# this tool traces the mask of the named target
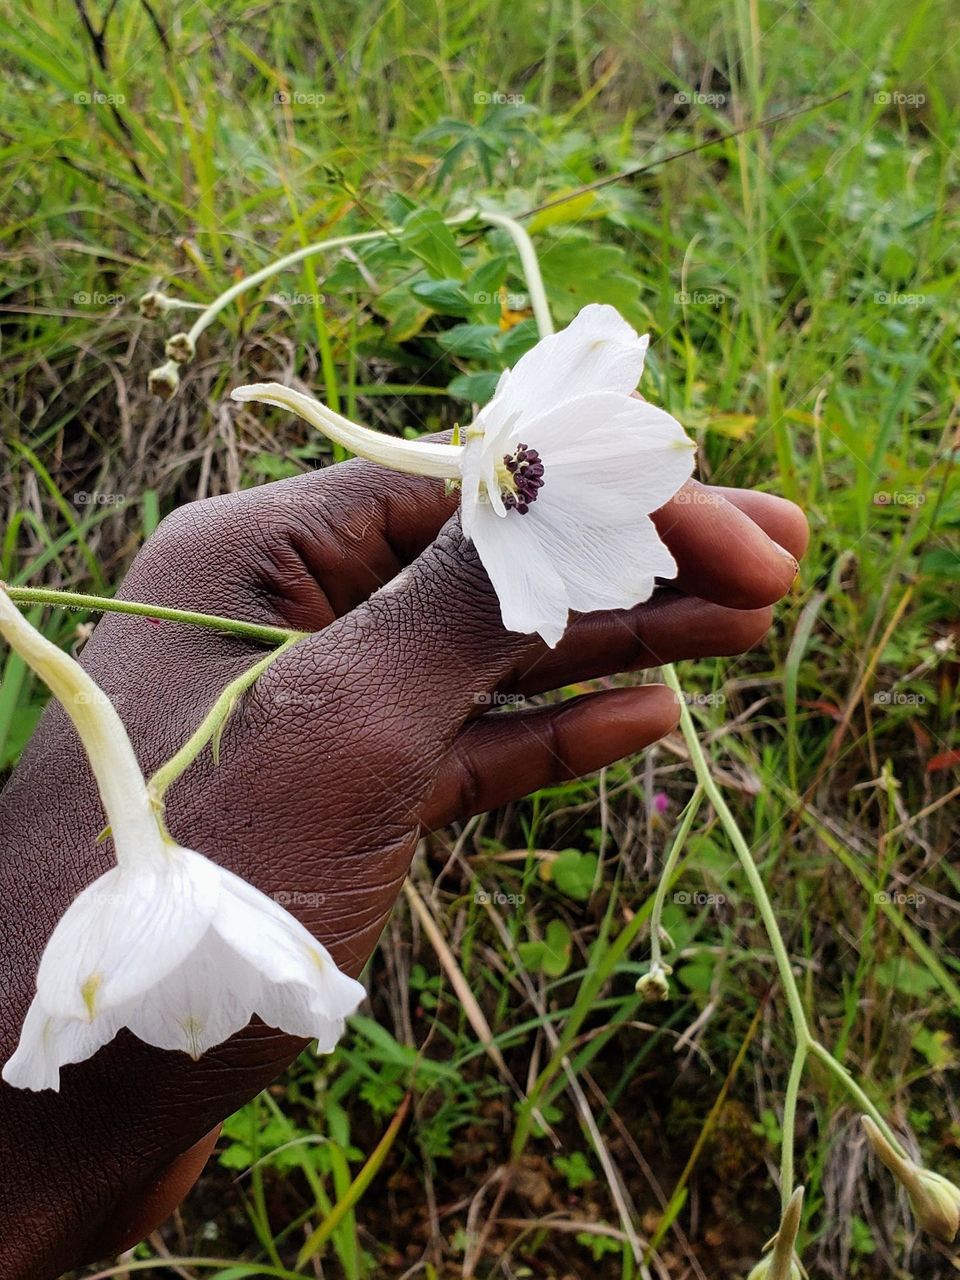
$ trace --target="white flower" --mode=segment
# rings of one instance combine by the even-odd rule
[[[666,503],[691,475],[695,447],[675,418],[632,395],[642,372],[647,344],[611,306],[591,304],[565,330],[545,338],[502,375],[493,398],[465,431],[463,447],[391,438],[352,423],[311,398],[274,382],[235,388],[234,400],[264,402],[290,409],[357,454],[399,470],[459,480],[462,484],[461,520],[465,536],[471,539],[498,595],[504,625],[514,632],[537,632],[552,647],[562,638],[570,612],[629,608],[649,598],[658,579],[676,576],[676,564],[649,516]]]
[[[117,864],[80,893],[58,923],[45,948],[38,969],[36,995],[27,1014],[18,1046],[1,1073],[8,1084],[29,1089],[59,1088],[61,1066],[88,1058],[125,1026],[144,1041],[161,1048],[183,1050],[195,1058],[247,1025],[253,1016],[292,1035],[317,1039],[321,1052],[331,1051],[342,1033],[345,1019],[366,995],[361,985],[341,972],[325,948],[287,911],[236,875],[172,841],[158,818],[125,730],[113,706],[77,662],[37,633],[0,589],[0,632],[51,688],[73,720],[90,758],[115,844]]]

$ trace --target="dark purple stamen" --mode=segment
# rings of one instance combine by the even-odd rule
[[[505,455],[504,464],[513,481],[513,491],[505,491],[503,495],[504,504],[507,509],[514,509],[520,514],[527,514],[530,505],[537,499],[539,489],[543,486],[544,467],[537,450],[528,448],[525,444],[520,444],[512,455]]]

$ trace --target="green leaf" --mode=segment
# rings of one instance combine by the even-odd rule
[[[555,919],[550,922],[547,927],[545,941],[546,950],[542,962],[542,969],[548,976],[559,977],[565,972],[569,964],[572,951],[572,939],[567,925],[561,920]]]
[[[552,226],[581,222],[597,203],[597,194],[591,191],[573,195],[562,203],[536,213],[527,224],[528,233],[532,236],[543,230]],[[598,216],[602,216],[602,210],[598,210]],[[565,194],[561,191],[557,196]]]
[[[498,344],[498,349],[507,366],[512,366],[528,350],[532,348],[539,341],[539,336],[536,321],[531,318],[514,325],[502,335]]]
[[[916,269],[916,260],[914,255],[896,241],[892,241],[887,247],[882,260],[881,272],[885,282],[904,280],[911,278]]]
[[[586,901],[591,895],[598,864],[598,856],[593,853],[584,853],[576,849],[571,848],[562,851],[551,865],[551,877],[558,890],[567,896],[578,901]]]
[[[548,924],[544,939],[525,942],[518,944],[518,953],[522,962],[526,968],[539,971],[551,977],[560,977],[568,969],[572,950],[572,940],[569,930],[563,921],[555,919]]]
[[[917,997],[926,996],[938,986],[937,979],[925,968],[906,956],[889,958],[877,965],[875,973],[881,987],[891,987],[905,995]]]
[[[940,547],[927,552],[921,559],[921,571],[934,576],[954,578],[960,577],[960,551],[949,548]]]
[[[436,336],[436,340],[441,347],[452,354],[460,357],[488,361],[496,354],[495,341],[500,335],[499,325],[465,323],[459,324]]]
[[[459,251],[451,231],[437,212],[431,209],[419,209],[410,214],[402,227],[401,242],[422,261],[435,280],[442,281],[452,277],[462,278],[464,271]]]
[[[599,243],[584,236],[568,236],[565,240],[553,241],[541,256],[541,266],[548,293],[560,320],[567,321],[588,302],[604,302],[616,306],[629,319],[642,320],[642,313],[639,305],[640,287],[635,278],[628,273],[628,262],[623,249],[616,245]]]
[[[410,288],[411,294],[433,311],[441,314],[466,317],[470,314],[472,307],[470,299],[456,279],[443,279],[414,283]]]
[[[575,1151],[569,1156],[559,1155],[553,1159],[553,1165],[565,1178],[570,1188],[576,1190],[591,1182],[595,1181],[595,1175],[585,1155],[579,1151]]]
[[[417,335],[431,316],[431,309],[416,297],[409,285],[400,285],[386,291],[377,298],[375,304],[377,312],[388,321],[387,335],[393,342],[402,343]]]
[[[448,394],[453,397],[471,403],[475,403],[482,406],[488,402],[493,394],[500,376],[498,371],[479,371],[474,373],[459,375],[451,381],[447,388]]]
[[[495,255],[481,265],[471,276],[466,289],[477,306],[491,305],[494,309],[494,314],[499,314],[499,290],[505,281],[510,260],[507,255]]]
[[[929,1065],[937,1072],[955,1069],[960,1063],[960,1059],[949,1032],[942,1030],[934,1030],[924,1027],[918,1027],[912,1038],[913,1048],[924,1057]]]
[[[678,982],[688,990],[697,994],[706,995],[710,992],[715,975],[714,965],[709,961],[699,959],[694,962],[683,965],[675,972]]]

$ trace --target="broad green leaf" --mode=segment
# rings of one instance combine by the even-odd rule
[[[424,263],[434,280],[444,280],[451,277],[461,278],[464,274],[460,253],[451,231],[437,212],[431,209],[419,209],[410,214],[403,226],[401,242]]]

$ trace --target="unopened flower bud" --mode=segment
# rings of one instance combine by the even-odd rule
[[[141,296],[138,306],[141,316],[147,319],[158,319],[164,314],[178,305],[175,300],[158,291],[150,291]]]
[[[652,1004],[665,1002],[670,999],[670,988],[667,976],[673,972],[670,966],[658,964],[651,968],[649,972],[638,979],[635,989],[645,1003]]]
[[[953,1242],[960,1228],[960,1189],[946,1177],[930,1170],[919,1169],[917,1192],[909,1192],[911,1204],[919,1224],[926,1231],[948,1244]]]
[[[805,1280],[805,1274],[794,1249],[801,1220],[804,1191],[803,1187],[797,1187],[793,1193],[783,1213],[779,1229],[771,1244],[767,1246],[770,1251],[750,1272],[748,1280]]]
[[[869,1142],[875,1154],[905,1188],[914,1214],[921,1228],[949,1245],[960,1230],[960,1188],[942,1175],[924,1168],[895,1150],[872,1119],[864,1114],[861,1120]]]
[[[769,1254],[756,1264],[749,1274],[748,1280],[781,1280],[780,1276],[773,1270],[776,1264],[773,1254]],[[783,1275],[782,1280],[804,1280],[804,1275],[800,1265],[796,1258],[790,1258],[788,1271]]]
[[[196,351],[195,345],[191,337],[185,331],[172,335],[165,344],[165,352],[170,359],[182,364],[190,361],[194,358]]]
[[[180,382],[178,367],[176,361],[170,360],[163,365],[151,370],[148,376],[148,388],[151,393],[164,400],[171,400],[177,392]]]

